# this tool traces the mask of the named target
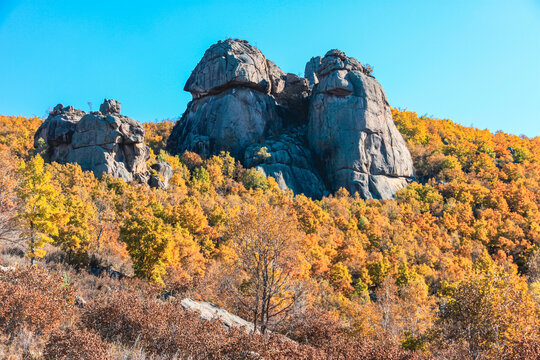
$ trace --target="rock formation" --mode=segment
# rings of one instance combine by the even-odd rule
[[[241,161],[247,160],[252,166],[258,165],[267,175],[275,177],[283,189],[290,187],[297,191],[305,192],[311,196],[321,197],[325,188],[310,158],[311,153],[305,146],[305,137],[299,136],[295,144],[283,143],[280,138],[285,128],[298,125],[308,118],[305,114],[308,107],[309,86],[308,81],[293,74],[286,74],[254,47],[243,41],[226,40],[213,45],[207,50],[185,85],[185,90],[191,92],[193,98],[181,119],[176,125],[168,141],[167,150],[174,154],[180,154],[187,150],[195,152],[205,157],[225,151]],[[261,161],[253,157],[253,152],[265,146],[270,149],[271,160]],[[282,157],[272,156],[274,150],[287,155]],[[264,145],[265,139],[271,143]]]
[[[318,172],[314,169],[313,164],[314,156],[308,147],[304,146],[305,137],[304,139],[305,130],[301,128],[293,128],[291,132],[283,134],[278,137],[269,139],[261,143],[255,144],[248,147],[245,152],[244,163],[245,167],[256,167],[264,174],[275,178],[279,187],[283,189],[291,188],[296,193],[302,193],[319,198],[325,193],[325,186],[323,181]]]
[[[219,42],[208,49],[188,80],[184,89],[192,94],[194,100],[190,103],[179,125],[175,127],[168,144],[169,149],[176,153],[188,150],[196,152],[205,157],[221,151],[228,151],[235,157],[241,159],[247,146],[272,133],[277,133],[282,123],[273,97],[269,95],[272,87],[268,64],[264,56],[259,50],[244,42],[234,41]]]
[[[314,57],[306,65],[305,78],[285,73],[247,41],[229,39],[213,45],[207,50],[186,83],[185,88],[193,97],[184,114],[174,128],[167,144],[168,151],[179,155],[188,149],[206,157],[226,150],[248,167],[256,167],[266,174],[275,178],[282,189],[289,188],[295,192],[318,198],[343,186],[352,193],[358,192],[364,198],[390,198],[413,177],[412,161],[403,139],[393,123],[390,108],[382,87],[361,63],[338,50],[331,50],[323,57]]]
[[[34,137],[35,147],[40,146],[40,142],[44,141],[47,146],[48,161],[62,163],[78,163],[84,171],[91,171],[98,177],[105,173],[128,181],[147,182],[149,174],[146,163],[150,153],[144,142],[145,135],[143,126],[138,122],[126,116],[120,115],[120,102],[106,99],[100,107],[100,111],[87,114],[70,106],[57,105],[45,121],[39,128]],[[153,180],[156,186],[166,186],[166,177],[160,182]],[[161,173],[162,177],[170,174]]]

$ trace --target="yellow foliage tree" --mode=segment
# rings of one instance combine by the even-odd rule
[[[0,241],[15,241],[16,237],[17,200],[17,193],[18,177],[15,158],[8,147],[0,144]]]
[[[539,309],[528,291],[528,286],[525,280],[517,274],[515,269],[506,270],[487,257],[478,262],[474,271],[467,275],[462,281],[445,286],[443,290],[445,302],[441,307],[440,317],[438,325],[443,338],[451,346],[455,346],[470,358],[474,360],[482,358],[499,358],[509,346],[533,333],[538,334],[540,324],[539,319]]]
[[[44,160],[39,155],[26,162],[21,162],[20,169],[21,178],[18,190],[18,195],[22,202],[18,216],[24,230],[21,234],[26,240],[28,247],[27,254],[33,265],[37,257],[38,259],[45,255],[44,245],[53,241],[53,237],[58,235],[59,227],[65,223],[66,217],[62,207],[62,199],[51,183],[51,174],[44,169]]]
[[[202,274],[204,260],[197,246],[189,232],[178,224],[174,226],[164,221],[162,217],[163,209],[161,204],[143,196],[132,198],[126,217],[120,228],[120,235],[131,257],[135,274],[157,284],[164,284],[163,277],[169,268],[173,269],[186,268]],[[132,197],[136,194],[131,194]]]

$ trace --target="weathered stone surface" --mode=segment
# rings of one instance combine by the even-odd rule
[[[352,193],[358,192],[363,198],[390,198],[400,188],[406,185],[408,180],[414,176],[411,156],[401,135],[393,123],[390,108],[382,87],[356,59],[347,57],[338,50],[332,50],[325,55],[317,73],[318,83],[313,92],[309,111],[308,140],[311,148],[322,164],[324,175],[333,192],[343,186]]]
[[[287,74],[284,73],[276,64],[269,60],[267,60],[267,64],[268,68],[269,76],[271,83],[271,93],[274,95],[278,94],[283,91],[286,85],[287,78]]]
[[[168,189],[168,182],[173,175],[173,170],[170,164],[163,162],[159,162],[152,165],[151,168],[153,170],[150,174],[148,184],[152,187],[164,189]]]
[[[181,301],[181,305],[185,311],[198,312],[202,320],[209,321],[213,321],[217,320],[221,322],[227,330],[234,328],[244,329],[248,333],[253,333],[254,327],[253,323],[247,321],[218,307],[212,303],[195,301],[189,298],[186,298]]]
[[[360,62],[337,49],[331,50],[323,57],[313,57],[306,65],[305,78],[284,72],[257,49],[245,41],[229,39],[210,46],[186,83],[185,90],[191,92],[194,97],[180,121],[176,124],[168,141],[167,150],[174,154],[180,154],[187,150],[195,152],[204,157],[226,151],[249,167],[257,167],[266,174],[275,177],[280,187],[318,198],[343,186],[352,193],[358,192],[364,198],[390,198],[413,177],[412,159],[403,139],[393,123],[388,102],[381,86]],[[262,159],[257,152],[264,146],[270,156]]]
[[[98,177],[105,173],[130,181],[145,178],[147,172],[146,163],[149,154],[148,149],[144,143],[144,129],[141,124],[130,118],[119,114],[121,104],[115,100],[106,100],[100,107],[101,112],[95,112],[87,114],[70,106],[65,108],[60,104],[56,106],[44,123],[39,128],[34,137],[36,147],[39,146],[39,139],[42,138],[48,146],[48,160],[63,163],[78,163],[83,170],[93,172]]]
[[[4,266],[0,265],[0,272],[11,272],[16,271],[16,267],[12,266]]]
[[[306,63],[304,74],[305,78],[308,79],[309,83],[309,87],[311,88],[318,83],[318,80],[317,73],[321,65],[321,60],[323,59],[319,56],[315,56],[310,59],[311,60]]]
[[[120,102],[116,100],[110,99],[105,99],[103,104],[101,104],[100,108],[100,112],[105,115],[110,114],[116,114],[116,115],[120,114],[121,110]]]
[[[35,135],[35,147],[39,146],[38,141],[41,138],[49,146],[49,160],[60,162],[60,159],[64,159],[72,148],[70,146],[75,129],[78,122],[86,113],[83,111],[74,109],[72,106],[63,107],[65,106],[58,104],[49,115],[46,121],[38,129]]]

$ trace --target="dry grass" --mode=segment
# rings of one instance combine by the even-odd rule
[[[111,360],[109,349],[109,345],[101,340],[100,336],[93,332],[76,329],[56,329],[50,336],[44,350],[43,355],[43,360],[70,360],[74,359],[83,360]]]
[[[61,278],[42,269],[26,267],[0,272],[0,328],[4,334],[12,338],[23,328],[39,335],[45,335],[61,324],[62,320],[68,315],[74,299],[72,289],[66,286]]]

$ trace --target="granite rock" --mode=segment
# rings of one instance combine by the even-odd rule
[[[301,128],[296,128],[286,133],[282,134],[276,138],[272,138],[262,143],[250,146],[246,149],[244,165],[248,167],[255,167],[267,176],[272,176],[282,190],[291,189],[297,194],[301,193],[314,198],[320,198],[327,193],[324,183],[318,171],[313,165],[314,156],[305,142],[305,129]]]
[[[110,99],[105,99],[103,103],[103,104],[100,105],[100,112],[105,115],[110,114],[118,115],[121,113],[121,109],[120,102],[116,100]]]
[[[275,178],[279,186],[317,198],[342,187],[365,198],[389,199],[413,178],[414,173],[411,156],[402,137],[393,123],[390,107],[383,89],[371,74],[370,68],[364,66],[357,60],[336,49],[331,50],[323,57],[313,57],[306,65],[304,77],[282,71],[276,64],[265,58],[261,51],[243,40],[228,39],[213,45],[207,50],[184,87],[193,97],[182,117],[175,126],[167,143],[167,150],[173,154],[181,154],[186,150],[196,152],[204,158],[227,150],[247,167],[256,167],[266,174]],[[261,157],[260,148],[265,148],[267,156]]]
[[[197,312],[202,320],[207,321],[219,321],[223,326],[225,330],[241,329],[247,333],[254,333],[254,324],[243,319],[209,302],[201,302],[193,300],[189,298],[186,298],[181,301],[181,305],[184,310],[190,312]]]
[[[265,93],[260,92],[248,87],[234,87],[225,90],[218,94],[197,99],[189,103],[187,109],[180,120],[175,126],[168,141],[167,147],[168,151],[174,154],[181,154],[186,150],[196,152],[205,158],[213,154],[218,154],[222,151],[228,151],[237,159],[242,160],[244,151],[246,147],[263,139],[267,136],[274,133],[280,128],[282,120],[274,98]]]
[[[173,170],[170,164],[161,161],[152,165],[151,168],[152,170],[149,176],[148,183],[151,187],[166,189],[169,187],[168,182],[173,175]]]

